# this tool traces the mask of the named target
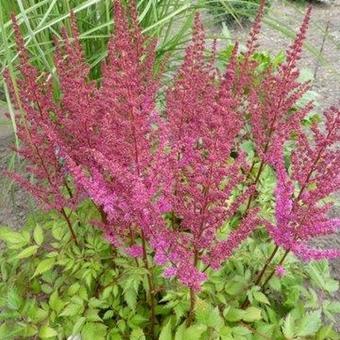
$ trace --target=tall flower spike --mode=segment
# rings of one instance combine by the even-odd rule
[[[26,171],[33,176],[33,182],[31,182],[19,174],[10,174],[14,180],[33,194],[45,209],[55,209],[60,212],[65,206],[73,206],[77,200],[77,195],[74,191],[69,197],[63,193],[63,187],[67,184],[69,179],[65,169],[63,159],[60,157],[58,148],[56,148],[49,142],[47,134],[43,127],[45,125],[53,125],[52,114],[58,110],[53,100],[51,84],[47,81],[45,76],[39,75],[36,69],[30,64],[28,52],[25,48],[23,39],[14,15],[12,18],[16,41],[19,52],[20,60],[18,68],[21,76],[17,81],[21,102],[16,104],[24,110],[24,116],[19,118],[17,123],[18,137],[20,141],[20,146],[18,150],[19,155],[25,160]],[[9,87],[13,87],[9,79]]]
[[[300,121],[310,112],[313,107],[312,103],[308,103],[303,107],[299,108],[298,102],[309,89],[311,85],[307,82],[302,84],[297,81],[299,74],[296,68],[296,63],[301,53],[301,47],[305,38],[305,34],[309,21],[311,8],[309,8],[306,14],[299,33],[296,38],[295,41],[287,52],[287,62],[282,65],[280,69],[276,72],[269,69],[265,72],[263,80],[257,85],[256,82],[250,91],[249,106],[251,128],[257,151],[262,161],[273,164],[281,157],[281,150],[284,143],[289,138],[291,134],[300,130]]]
[[[72,188],[72,183],[70,183],[70,177],[66,170],[64,160],[60,154],[60,148],[50,141],[45,126],[56,127],[54,116],[58,109],[53,100],[53,93],[51,81],[43,75],[39,75],[37,70],[30,64],[28,52],[25,48],[23,39],[14,15],[12,18],[16,41],[19,52],[20,58],[19,66],[20,76],[17,80],[17,85],[19,94],[19,98],[14,97],[16,105],[23,111],[23,115],[17,120],[17,135],[20,141],[20,145],[17,151],[19,155],[25,162],[25,172],[31,175],[30,180],[18,173],[8,173],[8,175],[25,189],[30,192],[42,207],[49,210],[52,209],[58,211],[65,220],[69,228],[72,237],[76,243],[77,238],[72,226],[69,216],[65,213],[65,207],[74,208],[79,200],[79,193],[76,188]],[[13,85],[8,77],[7,79],[8,85],[13,95]]]
[[[56,44],[55,63],[60,87],[61,95],[60,104],[56,113],[58,120],[59,129],[58,134],[64,147],[67,147],[69,155],[79,164],[86,164],[90,159],[81,151],[85,148],[91,148],[96,145],[100,130],[99,125],[101,117],[101,113],[97,108],[98,95],[96,85],[88,79],[90,68],[86,63],[84,55],[79,39],[79,33],[77,27],[75,15],[71,11],[71,26],[72,36],[68,35],[65,28],[63,31],[63,42],[57,40]]]
[[[216,73],[204,56],[204,34],[200,18],[196,15],[194,25],[192,43],[187,47],[183,63],[178,72],[173,86],[168,90],[166,100],[166,115],[168,127],[168,135],[167,180],[170,189],[166,192],[171,209],[169,216],[168,242],[163,242],[166,252],[161,251],[163,261],[168,261],[171,266],[168,271],[177,276],[184,283],[196,291],[205,277],[197,268],[198,262],[202,260],[208,265],[212,264],[213,258],[219,250],[227,248],[216,240],[217,232],[224,222],[230,218],[253,191],[249,190],[240,193],[234,204],[228,204],[232,193],[244,177],[240,169],[247,166],[241,151],[236,159],[230,157],[235,138],[242,127],[242,122],[237,114],[240,98],[233,95],[237,57],[237,46],[235,46],[232,57],[222,80],[216,79]],[[256,213],[251,212],[247,220],[247,227],[240,226],[239,233],[232,233],[228,250],[221,252],[215,267],[228,257],[235,248],[246,238],[256,225],[255,219]]]
[[[292,252],[301,259],[307,261],[338,257],[340,253],[340,249],[312,249],[307,242],[316,237],[335,233],[340,225],[340,218],[330,218],[328,214],[333,204],[321,203],[326,197],[340,189],[340,156],[336,146],[339,140],[340,122],[340,111],[332,106],[325,114],[325,127],[312,127],[314,141],[310,144],[306,135],[301,134],[298,139],[297,144],[292,156],[292,162],[290,179],[282,163],[277,163],[276,167],[278,180],[276,192],[276,226],[270,225],[269,231],[277,245]],[[294,181],[299,188],[298,193],[294,196]]]
[[[246,44],[247,50],[247,51],[245,56],[247,60],[250,56],[252,56],[258,46],[257,43],[259,34],[261,30],[261,25],[264,14],[265,8],[266,0],[260,0],[258,11],[253,24]]]
[[[158,143],[156,126],[160,127],[155,112],[155,98],[158,82],[153,73],[156,43],[144,37],[138,24],[135,4],[129,4],[129,11],[118,1],[114,1],[114,12],[115,32],[109,43],[108,56],[102,68],[102,79],[98,88],[87,80],[88,66],[84,64],[76,29],[72,29],[75,40],[66,39],[65,47],[60,49],[58,72],[61,76],[63,96],[61,100],[65,124],[80,137],[75,141],[63,136],[63,129],[54,135],[58,144],[63,145],[63,153],[69,170],[73,175],[77,183],[91,198],[104,216],[105,234],[117,244],[133,246],[134,239],[142,236],[150,240],[156,237],[156,233],[161,231],[163,222],[159,210],[162,206],[155,197],[159,190],[157,164],[154,155],[153,149]],[[73,60],[75,79],[68,79],[66,59]]]

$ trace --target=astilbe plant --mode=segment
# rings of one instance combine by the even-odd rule
[[[204,60],[204,35],[198,15],[195,21],[193,40],[187,49],[184,62],[179,70],[173,85],[166,93],[166,127],[167,152],[163,178],[167,180],[164,195],[170,207],[169,234],[164,241],[172,266],[168,268],[167,273],[177,274],[180,279],[188,285],[197,289],[205,276],[198,272],[195,277],[195,268],[202,257],[207,264],[214,263],[213,267],[218,267],[224,256],[227,256],[228,250],[224,249],[224,254],[220,248],[219,256],[210,256],[216,247],[221,246],[216,239],[216,233],[219,227],[235,213],[239,206],[253,190],[253,187],[247,190],[228,206],[226,203],[229,199],[233,190],[245,177],[240,169],[248,167],[242,153],[235,159],[229,157],[235,145],[235,137],[243,125],[235,110],[240,103],[232,97],[232,85],[234,77],[235,60],[231,61],[221,81],[217,81],[213,67]],[[156,254],[156,260],[166,261],[167,257],[161,248]],[[191,263],[194,267],[192,271],[188,270]],[[248,221],[252,225],[250,217]],[[248,215],[254,217],[253,213]]]
[[[16,80],[17,84],[13,83],[7,72],[5,77],[16,106],[20,111],[25,113],[25,116],[17,114],[17,134],[20,141],[20,147],[16,149],[19,156],[25,160],[25,172],[30,175],[29,179],[25,176],[19,173],[7,172],[9,176],[34,196],[40,204],[43,209],[49,210],[53,209],[59,212],[66,221],[70,230],[73,240],[77,240],[70,218],[65,208],[69,208],[74,209],[79,202],[79,191],[70,184],[70,178],[65,170],[64,161],[60,154],[61,149],[56,147],[49,140],[45,126],[56,126],[56,121],[54,116],[58,109],[53,99],[52,82],[50,77],[46,77],[46,74],[39,74],[38,70],[30,64],[28,53],[25,48],[23,39],[20,33],[15,17],[13,15],[13,25],[20,59],[19,70],[22,77]]]
[[[329,214],[332,204],[321,202],[339,189],[340,180],[339,169],[339,154],[336,144],[339,139],[340,123],[340,111],[332,106],[325,114],[326,122],[324,131],[319,127],[312,127],[313,139],[310,143],[307,135],[301,134],[298,139],[292,155],[292,162],[290,172],[285,169],[283,162],[278,162],[276,166],[278,181],[276,191],[276,225],[269,226],[269,232],[276,244],[293,253],[304,261],[330,259],[340,256],[340,250],[332,249],[314,249],[307,245],[308,241],[315,237],[335,233],[340,222],[338,218],[330,218]]]
[[[286,59],[277,72],[272,72],[270,68],[266,71],[260,84],[254,86],[250,89],[249,102],[251,130],[256,147],[256,151],[263,163],[270,163],[281,157],[282,150],[282,146],[287,139],[291,136],[293,132],[300,130],[300,123],[302,119],[312,108],[312,104],[308,103],[300,109],[292,110],[297,107],[298,102],[309,89],[309,82],[303,83],[298,82],[299,72],[297,68],[297,63],[301,56],[303,43],[310,18],[311,7],[309,7],[299,32],[294,42],[286,52]]]
[[[257,77],[257,62],[251,58],[256,49],[264,5],[263,0],[252,29],[245,54],[239,56],[236,44],[226,70],[221,74],[214,65],[215,50],[209,60],[205,59],[204,32],[198,14],[195,19],[192,42],[187,47],[183,63],[179,69],[172,84],[165,93],[165,107],[160,109],[156,99],[162,77],[153,73],[156,53],[156,42],[143,36],[138,23],[136,7],[132,1],[126,9],[119,1],[114,1],[115,33],[109,43],[108,56],[102,68],[102,80],[97,84],[89,80],[89,67],[85,62],[74,17],[72,14],[72,36],[63,31],[64,42],[58,42],[55,59],[61,94],[57,99],[53,99],[51,88],[39,84],[37,72],[30,64],[16,25],[17,41],[21,56],[20,103],[26,113],[23,125],[19,125],[19,135],[22,145],[21,153],[38,181],[24,184],[41,200],[54,199],[48,207],[60,210],[77,200],[63,194],[62,188],[72,176],[74,182],[71,193],[80,192],[90,198],[101,214],[101,226],[108,241],[131,256],[141,258],[148,272],[149,298],[151,309],[151,334],[155,320],[155,291],[150,254],[156,264],[163,266],[165,278],[176,277],[191,290],[191,304],[189,322],[193,315],[196,294],[207,277],[207,268],[218,269],[257,226],[266,225],[270,235],[277,245],[272,255],[266,262],[255,282],[260,282],[280,246],[305,260],[336,257],[340,253],[335,250],[313,250],[305,244],[310,238],[335,231],[339,220],[326,218],[331,205],[321,205],[320,201],[339,188],[339,157],[333,146],[338,140],[339,111],[333,108],[326,112],[325,131],[313,127],[313,141],[301,130],[300,121],[312,108],[311,103],[295,111],[298,100],[307,92],[309,84],[299,84],[297,66],[310,15],[309,9],[297,37],[288,51],[285,63],[276,71],[270,68]],[[276,213],[272,221],[261,219],[256,197],[262,171],[266,166],[275,169],[277,174]],[[296,149],[293,153],[291,169],[286,169],[283,161],[284,145],[295,133]],[[253,139],[257,155],[251,165],[242,150],[241,143],[248,138]],[[236,228],[225,238],[219,231],[237,215],[239,219]],[[279,273],[284,274],[283,262],[287,252],[280,262]]]

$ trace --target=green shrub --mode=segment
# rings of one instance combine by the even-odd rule
[[[248,21],[255,17],[259,6],[260,0],[206,0],[208,9],[212,13],[214,17],[217,22],[225,22],[230,23],[235,21],[239,23],[243,21]],[[266,1],[266,5],[268,9],[270,5],[270,1]]]

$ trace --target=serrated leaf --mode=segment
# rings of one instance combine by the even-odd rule
[[[99,317],[98,312],[99,314],[99,309],[93,309],[91,308],[86,311],[86,317],[88,321],[101,321],[103,320]]]
[[[111,319],[112,318],[114,314],[113,310],[108,310],[108,312],[107,310],[103,316],[103,320]]]
[[[44,339],[45,338],[49,338],[54,337],[58,335],[57,331],[50,327],[46,325],[45,325],[41,327],[39,331],[39,337]]]
[[[176,331],[174,340],[184,340],[183,335],[184,337],[185,328],[186,330],[185,322],[183,323],[178,327]]]
[[[198,325],[193,325],[186,329],[185,328],[183,340],[192,339],[198,340],[200,339],[202,334],[207,330],[207,326],[206,325],[202,325],[196,324]]]
[[[322,311],[318,310],[316,311],[310,312],[305,315],[298,323],[296,329],[296,335],[299,336],[311,336],[315,334],[319,329],[321,325],[321,312]]]
[[[159,340],[172,340],[171,322],[171,318],[167,323],[162,329],[159,336]]]
[[[73,303],[69,303],[65,308],[60,315],[61,316],[73,316],[81,314],[84,310],[84,309],[83,305]]]
[[[19,294],[19,292],[17,288],[15,287],[9,289],[7,294],[7,298],[6,303],[7,301],[7,307],[11,309],[12,310],[19,310],[19,309],[23,303],[22,297]]]
[[[36,243],[40,246],[43,242],[44,238],[43,231],[40,225],[38,224],[35,228],[33,234],[33,238]]]
[[[136,291],[132,288],[131,288],[124,290],[124,298],[129,307],[134,310],[136,306],[137,300],[137,295]]]
[[[50,295],[49,302],[49,304],[52,310],[54,310],[58,315],[60,312],[63,308],[65,304],[65,302],[61,300],[59,296],[57,290]]]
[[[9,245],[14,245],[23,246],[29,242],[23,235],[18,232],[13,231],[11,228],[7,227],[0,227],[0,240],[6,241],[5,242]]]
[[[49,258],[42,260],[38,265],[33,276],[34,277],[43,273],[53,268],[53,267],[55,263],[55,258]]]
[[[67,294],[71,296],[75,294],[79,291],[80,287],[80,284],[77,282],[73,284],[68,288],[67,293]]]
[[[283,326],[283,334],[284,334],[286,338],[290,339],[294,338],[295,334],[295,320],[290,312],[285,319]]]
[[[328,303],[326,309],[330,312],[336,314],[340,313],[340,302],[338,301],[333,301]]]
[[[233,327],[232,330],[232,334],[237,338],[235,339],[239,339],[240,336],[245,336],[251,334],[252,332],[248,329],[242,326],[236,326],[238,327]]]
[[[253,291],[253,296],[255,300],[261,303],[267,304],[270,305],[270,303],[267,297],[266,296],[266,295],[259,291],[255,291],[254,293]]]
[[[62,239],[66,232],[66,230],[63,225],[59,224],[61,223],[57,223],[53,225],[52,230],[52,234],[55,239],[59,241]]]
[[[17,259],[21,259],[29,257],[35,254],[36,254],[38,247],[37,245],[33,245],[33,246],[28,247],[21,251],[16,257]]]
[[[310,263],[306,269],[306,270],[310,276],[313,283],[317,285],[320,289],[325,290],[331,293],[332,293],[338,290],[339,286],[339,282],[335,280],[330,277],[329,265],[328,265],[327,261],[321,261],[317,262],[314,262]]]
[[[244,314],[244,310],[238,309],[233,307],[231,308],[230,308],[224,316],[227,321],[229,321],[233,322],[242,320]]]
[[[84,325],[84,326],[81,333],[82,337],[82,340],[95,340],[93,339],[100,340],[105,340],[106,336],[106,332],[107,328],[104,324],[96,322],[89,322]]]
[[[76,323],[75,323],[73,327],[72,334],[74,335],[78,334],[81,330],[86,321],[86,318],[84,317],[80,317]]]
[[[177,329],[175,335],[174,340],[187,340],[191,339],[200,340],[202,334],[207,330],[207,326],[198,324],[195,324],[187,328],[186,327],[186,322],[183,322]]]
[[[214,308],[209,304],[206,302],[202,300],[198,300],[196,304],[196,308],[195,313],[196,319],[202,324],[215,329],[218,330],[223,326],[223,321],[220,315],[218,308]]]
[[[261,309],[260,309],[256,307],[248,307],[244,312],[242,318],[243,320],[247,322],[251,322],[262,319],[262,313]]]
[[[130,339],[133,340],[144,340],[146,339],[143,331],[141,328],[137,328],[133,329],[133,330],[130,335]]]

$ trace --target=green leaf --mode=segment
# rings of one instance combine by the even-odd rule
[[[207,330],[207,326],[198,324],[197,325],[193,325],[188,328],[184,331],[184,335],[183,340],[193,339],[198,340],[200,339],[202,334]]]
[[[86,317],[88,321],[101,321],[103,320],[99,317],[98,312],[99,314],[99,309],[95,309],[89,308],[86,312]]]
[[[267,297],[266,296],[266,295],[259,291],[255,291],[254,293],[253,291],[253,296],[255,299],[257,301],[261,303],[267,304],[270,305],[270,303]]]
[[[187,328],[186,329],[186,324],[184,321],[177,329],[174,340],[187,340],[191,339],[200,340],[202,334],[207,330],[207,326],[198,324],[195,324]]]
[[[130,337],[130,339],[133,340],[145,340],[145,336],[143,330],[140,328],[136,328],[131,332]]]
[[[81,314],[84,310],[84,309],[83,305],[74,303],[69,303],[65,308],[60,315],[61,316],[73,316]]]
[[[124,291],[124,298],[129,307],[134,310],[136,306],[137,302],[137,293],[134,288],[129,288]]]
[[[9,245],[16,245],[19,247],[26,245],[29,241],[23,235],[18,232],[13,231],[11,228],[7,227],[0,227],[0,240],[6,241],[5,242]]]
[[[311,278],[313,283],[318,287],[323,290],[325,290],[331,293],[337,291],[339,287],[339,283],[335,280],[330,277],[329,265],[328,265],[327,261],[321,261],[317,262],[314,262],[310,263],[306,269]]]
[[[29,325],[25,325],[21,332],[20,333],[21,336],[27,338],[34,338],[34,337],[38,332],[38,330],[36,326]]]
[[[322,340],[337,339],[335,338],[337,337],[332,337],[333,330],[332,329],[332,325],[324,325],[326,326],[322,326],[316,335],[315,339],[318,340]]]
[[[224,316],[227,321],[229,321],[233,322],[242,320],[244,315],[245,311],[241,309],[238,309],[233,307],[229,309],[228,309]]]
[[[114,314],[113,310],[108,310],[108,312],[107,310],[103,316],[103,320],[111,319],[112,318]]]
[[[38,265],[33,276],[34,277],[43,273],[49,270],[54,267],[55,262],[55,258],[49,258],[42,260]]]
[[[283,326],[283,333],[285,336],[285,337],[289,339],[294,338],[295,334],[295,320],[291,313],[289,313],[285,319]]]
[[[301,337],[314,335],[319,329],[321,325],[321,312],[322,311],[318,310],[306,314],[298,323],[296,329],[296,335]]]
[[[71,296],[74,295],[78,292],[80,288],[80,284],[77,282],[73,284],[68,288],[67,293],[69,293],[67,294]]]
[[[33,246],[28,247],[21,251],[16,257],[17,259],[21,259],[29,257],[35,254],[36,254],[38,247],[37,245],[33,245]]]
[[[236,338],[237,339],[241,336],[245,336],[251,334],[252,332],[248,329],[242,326],[236,326],[238,327],[233,327],[232,329],[232,333]]]
[[[50,327],[46,325],[45,325],[41,327],[39,333],[40,338],[49,338],[54,337],[58,335],[57,331]]]
[[[72,334],[75,335],[79,333],[86,321],[86,318],[84,317],[80,317],[76,323],[75,323],[73,327]]]
[[[195,314],[197,321],[198,321],[202,324],[215,329],[218,330],[224,325],[224,323],[220,315],[218,308],[214,308],[208,303],[202,300],[198,300],[196,304]]]
[[[247,322],[251,322],[262,319],[262,313],[261,309],[260,309],[256,307],[248,307],[244,312],[242,318],[243,320]]]
[[[225,292],[230,295],[233,296],[238,295],[243,289],[243,284],[238,281],[231,281],[227,283],[225,287]]]
[[[33,234],[34,241],[40,246],[42,243],[44,239],[43,231],[40,225],[38,224],[35,228]]]
[[[58,223],[57,223],[53,225],[52,230],[52,234],[55,239],[59,241],[62,239],[66,232],[66,230],[62,224]]]
[[[176,331],[174,340],[182,340],[184,335],[185,329],[186,329],[185,322],[183,323],[178,327]]]
[[[340,313],[340,302],[338,301],[331,301],[333,302],[329,302],[326,307],[327,311],[329,311],[331,313],[336,314]]]
[[[17,288],[15,287],[8,289],[7,298],[7,305],[9,309],[14,310],[19,310],[19,309],[23,303],[22,297],[19,294],[19,292]]]
[[[82,340],[95,340],[93,339],[100,340],[105,340],[107,327],[104,324],[96,322],[87,322],[84,326],[81,333],[82,337]]]
[[[169,319],[169,320],[166,325],[166,326],[163,327],[160,333],[159,340],[172,340],[171,322],[171,319]]]
[[[52,310],[54,310],[58,315],[61,311],[65,305],[65,302],[61,300],[59,296],[57,290],[50,295],[49,304]]]

